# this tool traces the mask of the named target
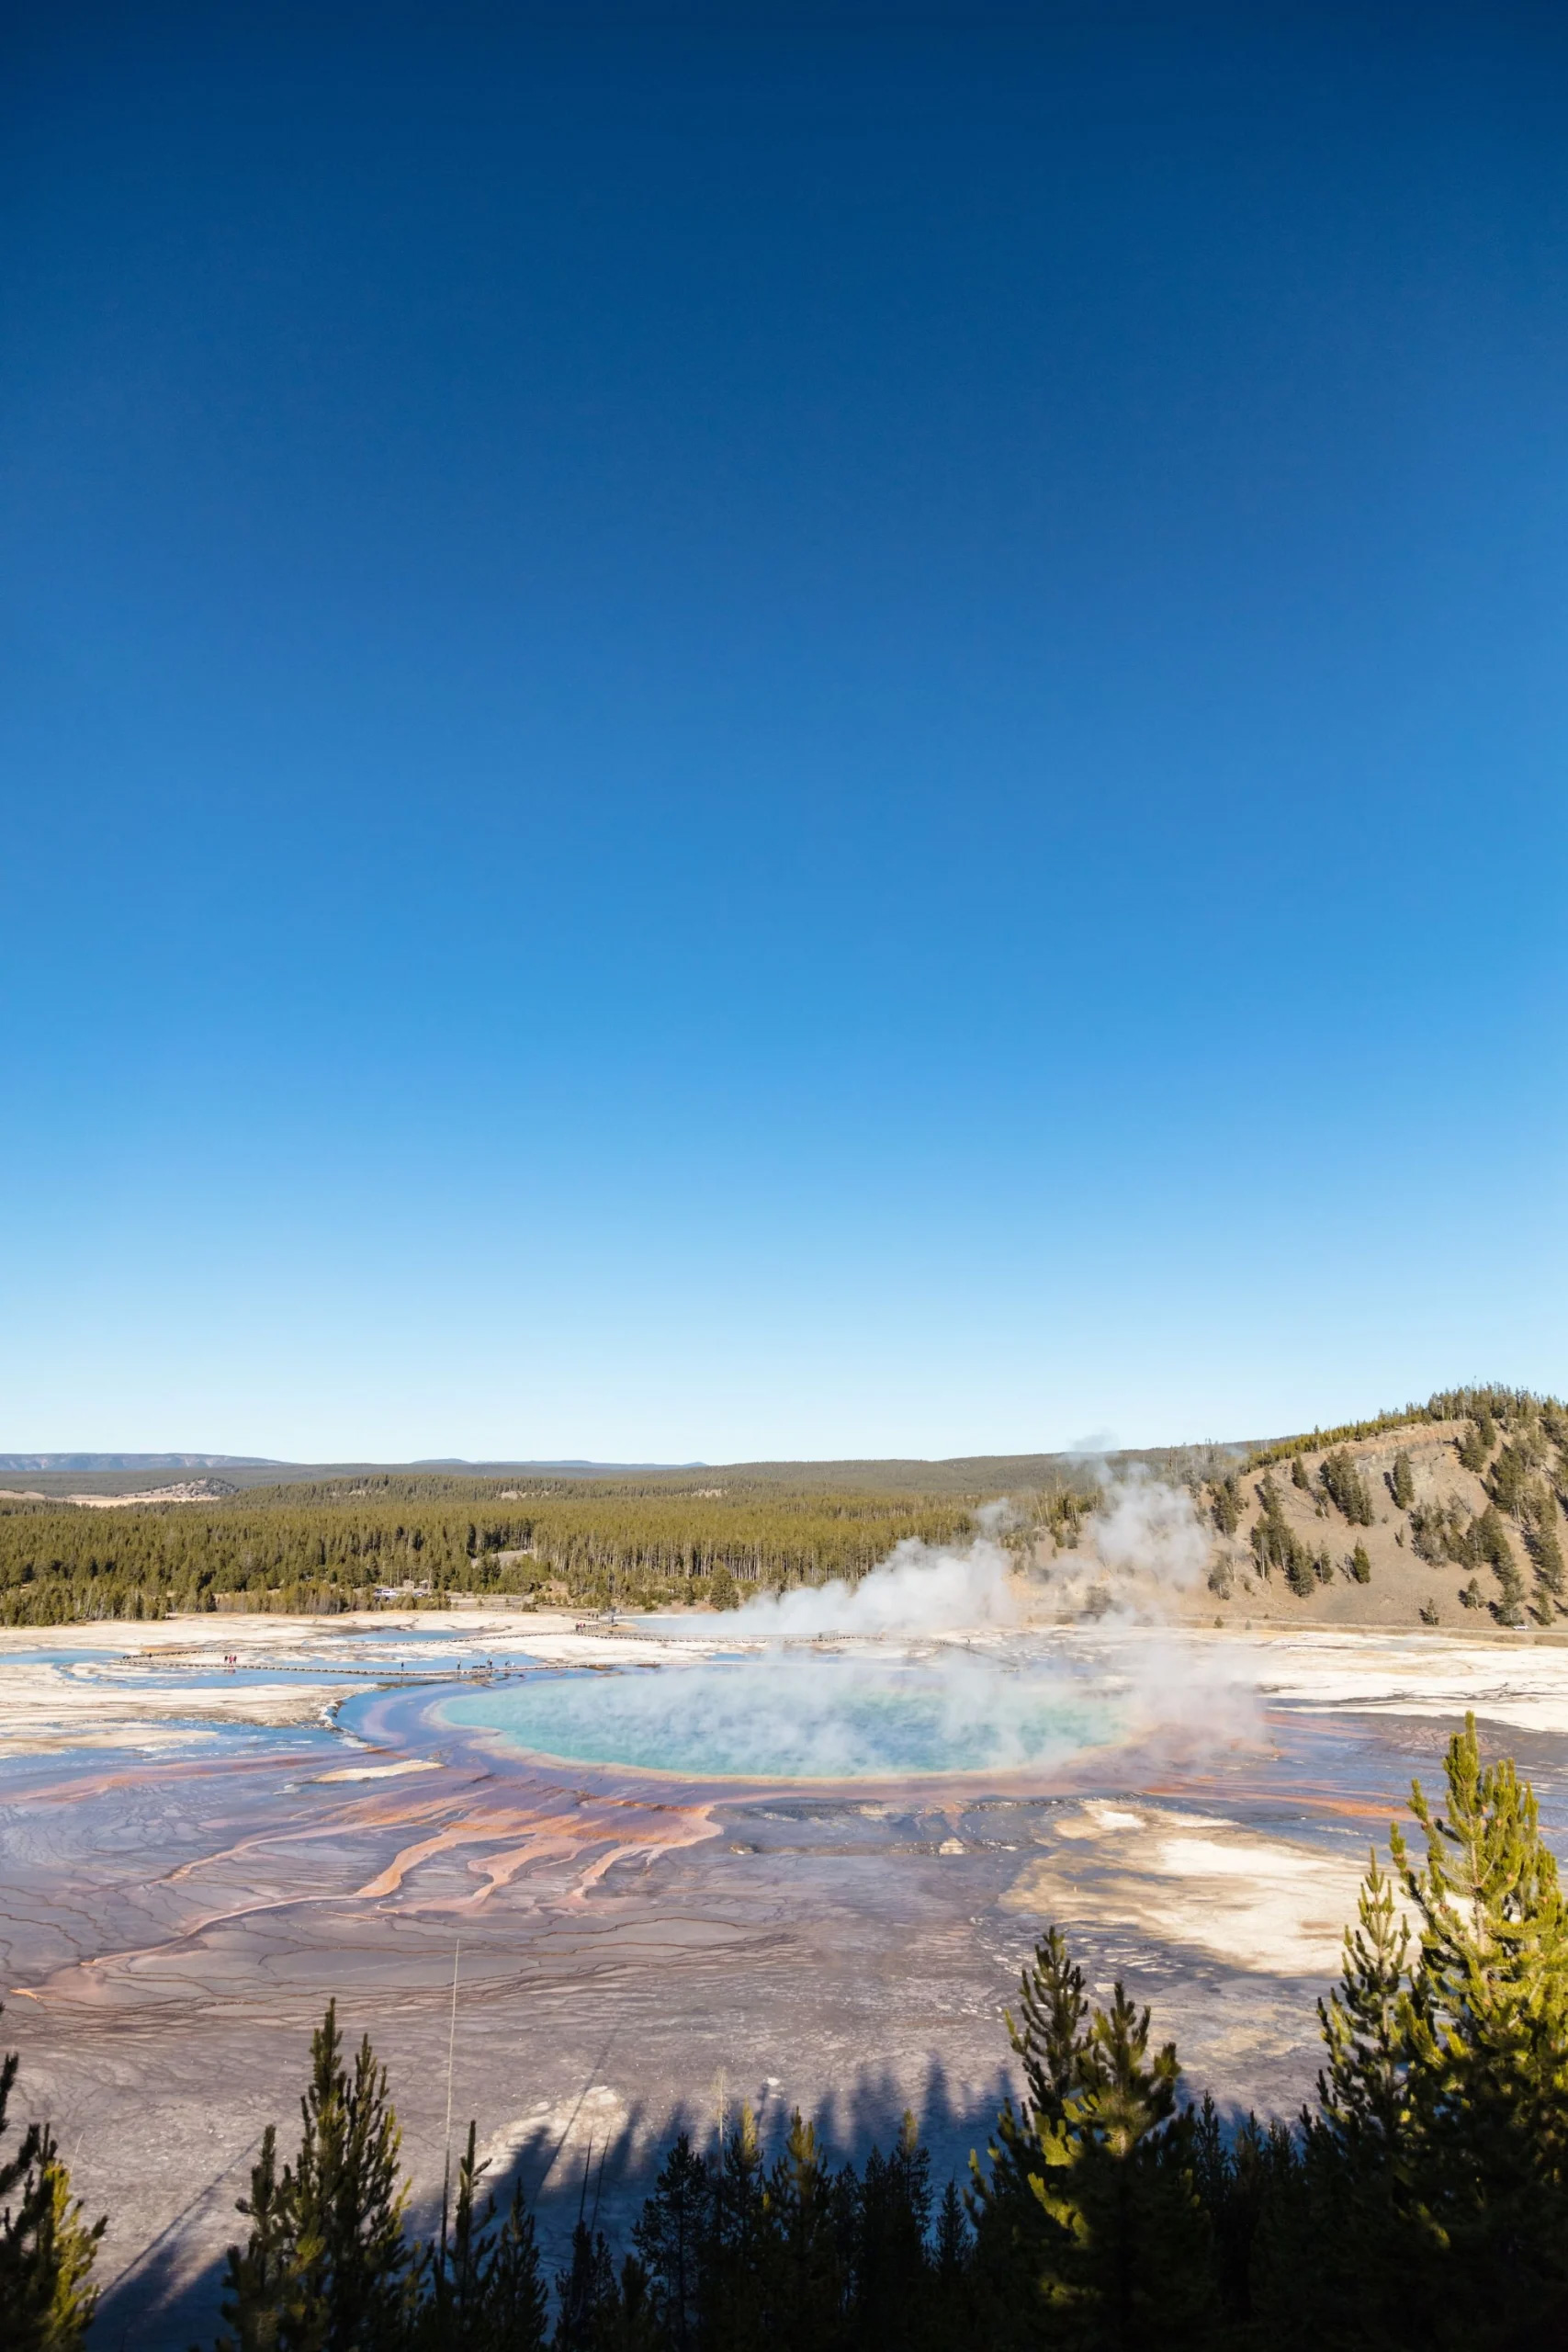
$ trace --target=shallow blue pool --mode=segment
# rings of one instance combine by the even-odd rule
[[[440,1702],[439,1716],[447,1724],[494,1734],[517,1749],[574,1762],[626,1766],[695,1779],[873,1779],[1027,1770],[1047,1766],[1125,1736],[1124,1713],[1115,1694],[1051,1662],[1020,1669],[958,1655],[918,1661],[771,1654],[684,1666],[550,1677],[457,1693]]]

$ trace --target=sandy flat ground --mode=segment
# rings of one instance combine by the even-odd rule
[[[368,1635],[380,1639],[438,1634],[461,1653],[480,1655],[502,1639],[533,1647],[536,1639],[576,1643],[582,1657],[611,1655],[617,1646],[624,1657],[644,1657],[663,1645],[638,1632],[635,1619],[628,1622],[625,1639],[617,1645],[612,1631],[576,1633],[584,1619],[571,1612],[478,1607],[440,1611],[381,1611],[347,1612],[332,1616],[231,1612],[187,1612],[155,1621],[108,1620],[51,1627],[0,1627],[0,1663],[9,1650],[106,1650],[130,1656],[163,1654],[193,1648],[220,1655],[228,1650],[279,1654],[352,1642]],[[724,1628],[721,1617],[693,1615],[693,1628],[699,1633],[711,1625],[716,1640]]]
[[[131,1747],[145,1752],[184,1745],[206,1729],[209,1737],[222,1725],[276,1727],[326,1722],[338,1691],[332,1684],[293,1680],[287,1684],[178,1690],[137,1686],[122,1672],[118,1679],[86,1667],[0,1663],[0,1758],[79,1749]]]
[[[1055,1820],[1054,1850],[1023,1869],[1001,1900],[1008,1910],[1062,1925],[1091,1924],[1129,1928],[1179,1942],[1244,1971],[1274,1975],[1333,1975],[1337,1968],[1345,1923],[1353,1917],[1366,1857],[1353,1850],[1337,1852],[1266,1835],[1224,1816],[1133,1805],[1125,1801],[1092,1801]]]

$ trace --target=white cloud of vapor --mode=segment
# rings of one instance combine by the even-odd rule
[[[1202,1575],[1212,1544],[1188,1491],[1168,1485],[1134,1465],[1108,1487],[1104,1500],[1088,1524],[1088,1537],[1099,1560],[1112,1572],[1152,1578],[1160,1586],[1174,1591],[1190,1589]]]
[[[898,1544],[887,1561],[853,1585],[840,1578],[818,1587],[803,1587],[750,1600],[726,1621],[736,1634],[748,1639],[795,1640],[835,1634],[914,1637],[1015,1624],[1021,1612],[1007,1555],[986,1535],[964,1551],[931,1547],[912,1537]]]

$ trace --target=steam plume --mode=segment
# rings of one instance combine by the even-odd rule
[[[821,1634],[916,1636],[1014,1624],[1020,1614],[1007,1555],[987,1535],[964,1551],[931,1547],[915,1538],[905,1539],[884,1564],[852,1586],[844,1580],[760,1597],[745,1604],[729,1621],[739,1635],[769,1640],[807,1639]]]

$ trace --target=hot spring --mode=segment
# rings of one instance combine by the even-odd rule
[[[691,1780],[858,1780],[1039,1771],[1130,1736],[1135,1713],[1122,1679],[1055,1657],[992,1656],[949,1651],[931,1656],[769,1653],[656,1668],[547,1677],[457,1693],[439,1706],[444,1722],[491,1735],[514,1749],[566,1762],[633,1768]]]

